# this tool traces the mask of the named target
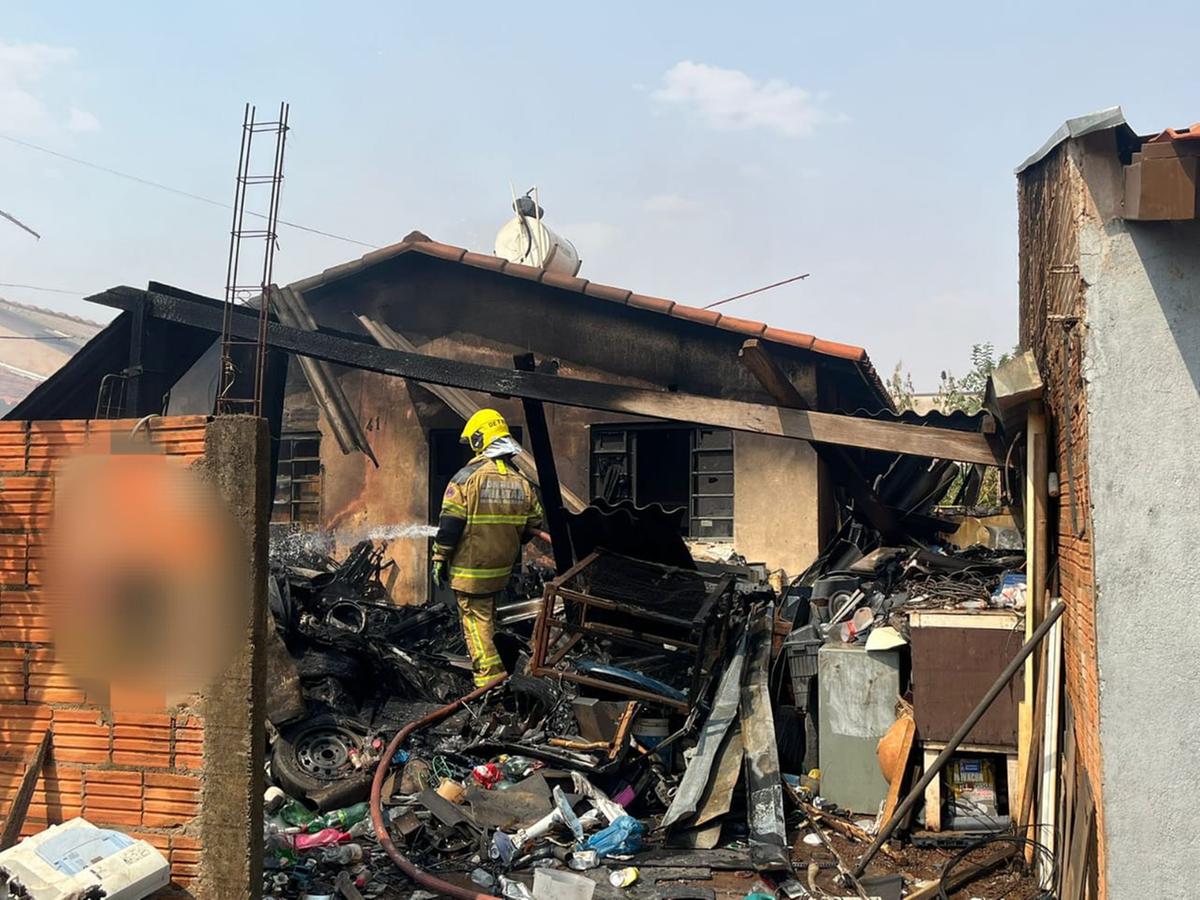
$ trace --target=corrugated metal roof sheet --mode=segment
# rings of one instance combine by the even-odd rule
[[[887,409],[869,410],[860,408],[853,410],[840,409],[835,412],[856,417],[876,420],[978,433],[988,431],[990,426],[994,427],[991,422],[991,414],[984,410],[972,413],[961,410],[953,410],[948,413],[935,409],[925,413],[920,413],[913,410],[898,412]]]
[[[630,290],[550,272],[431,240],[421,232],[415,230],[398,243],[370,252],[359,258],[325,270],[318,274],[292,283],[291,288],[304,291],[356,274],[374,265],[411,252],[539,283],[599,300],[603,300],[745,335],[854,363],[883,401],[890,402],[890,397],[864,349],[857,346],[820,339],[813,335],[772,327],[762,322],[725,315],[716,311],[689,306],[667,299],[638,294]]]

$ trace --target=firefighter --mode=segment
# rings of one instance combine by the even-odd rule
[[[466,644],[471,657],[475,685],[480,687],[505,672],[494,643],[495,595],[506,587],[515,564],[519,561],[522,545],[540,531],[543,510],[533,485],[517,471],[511,460],[522,449],[511,435],[503,415],[492,409],[482,409],[468,419],[460,438],[476,455],[452,478],[444,494],[432,559],[432,574],[435,585],[448,586],[455,592]]]

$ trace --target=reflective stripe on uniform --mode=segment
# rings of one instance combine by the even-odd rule
[[[512,565],[502,567],[490,568],[466,568],[458,567],[451,565],[450,570],[451,576],[472,579],[480,579],[495,578],[505,576],[512,572]]]
[[[468,525],[486,524],[498,524],[521,525],[525,524],[529,517],[521,514],[477,514],[467,516],[467,521]]]
[[[449,500],[444,500],[441,511],[443,515],[451,515],[460,518],[468,518],[468,512],[466,507]]]

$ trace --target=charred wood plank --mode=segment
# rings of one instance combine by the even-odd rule
[[[1004,464],[1002,447],[992,436],[817,412],[789,409],[764,404],[645,389],[534,372],[522,372],[386,349],[353,335],[324,328],[314,333],[269,323],[267,343],[294,353],[366,370],[505,397],[513,397],[825,443],[997,466]],[[146,315],[220,334],[222,326],[222,303],[118,287],[87,299],[118,309],[131,309],[144,297]],[[231,331],[236,337],[255,339],[258,325],[256,316],[239,310],[232,316]]]
[[[541,489],[543,509],[546,517],[546,525],[550,535],[556,573],[565,573],[574,562],[561,488],[557,473],[545,410],[541,400],[523,398],[522,402],[526,428],[538,476],[537,480]],[[522,372],[535,372],[535,361],[532,353],[514,356],[514,368]]]
[[[783,787],[769,686],[770,658],[774,604],[768,603],[751,611],[746,653],[746,665],[741,694],[740,717],[745,755],[744,759],[747,785],[747,809],[750,851],[754,867],[761,871],[791,870],[784,815]]]

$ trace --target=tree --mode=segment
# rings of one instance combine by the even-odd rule
[[[971,345],[971,368],[961,379],[948,370],[941,371],[935,403],[940,412],[947,415],[959,411],[973,415],[981,410],[988,378],[996,368],[1012,359],[1019,349],[997,355],[994,346],[990,341]],[[899,411],[912,410],[914,390],[911,373],[902,374],[902,364],[898,363],[886,385]],[[978,502],[980,507],[996,507],[1000,505],[999,470],[988,466],[984,472]],[[946,501],[953,501],[970,467],[960,463],[960,473],[946,495]]]
[[[937,394],[937,406],[945,414],[960,410],[970,414],[978,412],[982,407],[984,393],[988,379],[994,370],[1011,359],[1014,353],[1003,353],[997,359],[994,345],[990,342],[971,345],[971,369],[960,379],[947,369],[940,372],[940,382]]]
[[[902,373],[902,361],[898,361],[891,376],[886,383],[886,387],[891,396],[898,411],[903,412],[913,409],[913,397],[915,393],[915,388],[913,384],[911,373]]]

